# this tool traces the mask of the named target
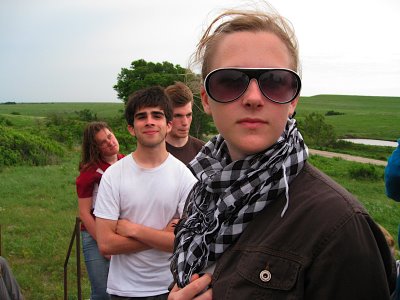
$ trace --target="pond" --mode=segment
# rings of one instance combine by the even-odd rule
[[[342,140],[354,143],[367,145],[382,146],[397,147],[398,143],[397,142],[380,140],[366,139],[342,139]]]

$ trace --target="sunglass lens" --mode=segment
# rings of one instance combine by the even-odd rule
[[[232,101],[240,97],[244,93],[247,88],[249,80],[248,76],[242,72],[235,70],[231,70],[219,70],[212,74],[208,80],[208,92],[211,97],[215,100],[219,102],[227,102]]]
[[[259,84],[260,88],[264,95],[273,101],[280,103],[285,103],[291,101],[296,95],[299,89],[298,82],[296,75],[291,72],[287,70],[269,70],[262,74],[259,79]]]

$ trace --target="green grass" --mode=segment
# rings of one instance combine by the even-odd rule
[[[87,109],[96,113],[99,119],[108,119],[113,118],[117,115],[119,115],[124,108],[124,104],[122,103],[28,103],[6,104],[0,104],[0,115],[11,121],[15,127],[25,127],[34,126],[39,122],[43,121],[44,118],[52,114],[59,114],[65,116],[77,116],[76,112],[82,111]]]
[[[383,97],[361,96],[325,95],[319,95],[310,97],[301,97],[297,107],[297,114],[296,118],[300,119],[311,112],[315,112],[324,115],[329,111],[333,111],[344,114],[325,117],[326,122],[334,126],[335,131],[339,138],[365,138],[395,141],[399,138],[400,116],[400,97]]]
[[[26,299],[38,300],[63,299],[63,266],[77,213],[77,199],[75,191],[75,178],[78,174],[77,167],[80,153],[70,150],[59,165],[34,167],[22,166],[5,168],[0,173],[0,223],[2,227],[2,253],[9,261],[13,271],[22,288]],[[336,133],[341,137],[373,138],[393,141],[399,138],[400,116],[400,98],[377,97],[337,96],[323,95],[312,97],[302,97],[297,109],[299,118],[314,111],[323,114],[329,111],[335,111],[343,115],[326,116],[326,121],[334,126]],[[384,191],[383,167],[374,167],[378,179],[355,179],[350,173],[351,168],[358,168],[361,164],[338,159],[330,159],[312,155],[310,162],[325,172],[355,195],[364,205],[374,219],[388,230],[397,241],[397,228],[400,217],[399,204],[387,198]],[[28,104],[0,105],[0,116],[11,121],[14,127],[35,129],[37,124],[42,123],[47,115],[56,113],[65,115],[76,116],[76,112],[88,109],[94,112],[101,119],[113,118],[121,113],[124,104],[114,103],[47,103],[45,104]],[[385,159],[393,150],[385,147],[351,146],[347,151],[353,154],[381,159]],[[74,250],[68,267],[70,299],[76,299],[75,276]],[[85,272],[83,278],[83,299],[89,298],[89,284]]]
[[[77,175],[78,152],[70,153],[61,165],[40,167],[18,167],[6,168],[0,175],[2,186],[0,200],[0,221],[2,228],[3,255],[9,260],[14,273],[27,299],[37,300],[62,299],[63,295],[63,266],[71,236],[77,212],[77,201],[74,180]],[[383,167],[375,166],[376,171],[379,175],[377,180],[355,180],[348,171],[353,167],[361,164],[338,159],[330,159],[318,156],[311,156],[310,162],[325,172],[355,195],[364,205],[374,219],[388,230],[397,241],[397,226],[400,219],[400,213],[399,204],[387,198],[384,192]],[[71,299],[76,299],[75,276],[75,260],[73,255],[69,265],[69,288]],[[85,300],[89,297],[89,286],[86,274],[83,273],[83,294]]]
[[[326,116],[326,122],[334,126],[335,131],[340,138],[352,137],[355,138],[366,138],[395,141],[399,138],[399,134],[398,129],[400,125],[400,97],[347,96],[345,95],[319,95],[310,97],[301,97],[297,109],[297,119],[301,119],[308,113],[315,112],[325,115],[328,111],[333,111],[341,114],[340,115]],[[97,114],[99,118],[104,119],[115,117],[124,107],[124,103],[32,103],[0,104],[0,115],[7,118],[17,125],[21,125],[26,124],[33,125],[39,120],[53,113],[59,113],[65,115],[74,115],[76,111],[81,111],[85,109],[89,109]]]
[[[36,167],[17,167],[7,168],[0,173],[0,179],[2,186],[0,200],[0,222],[2,226],[2,253],[9,261],[16,277],[23,290],[25,298],[34,300],[57,299],[63,299],[63,267],[77,212],[77,200],[75,192],[75,184],[74,180],[77,174],[78,153],[67,156],[63,164],[54,166]],[[69,290],[76,291],[75,284],[76,278],[74,251],[69,266]],[[86,275],[83,282],[83,288],[86,299],[90,293]]]
[[[12,114],[16,115],[18,114],[28,116],[37,116],[41,117],[46,116],[52,113],[72,114],[76,111],[80,111],[86,109],[92,110],[99,115],[106,117],[113,117],[115,113],[119,110],[124,108],[124,103],[96,103],[74,102],[69,103],[28,103],[6,104],[0,104],[0,114]]]
[[[327,151],[347,154],[355,156],[359,156],[378,160],[387,161],[388,158],[392,153],[395,148],[386,146],[373,146],[369,145],[357,144],[345,141],[340,141],[333,147],[316,147],[314,149]]]

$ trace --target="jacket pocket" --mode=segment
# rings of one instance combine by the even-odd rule
[[[256,251],[246,251],[242,253],[238,266],[238,273],[246,280],[260,287],[267,289],[286,291],[292,290],[297,281],[301,265],[300,262],[284,257],[275,255],[268,253]]]

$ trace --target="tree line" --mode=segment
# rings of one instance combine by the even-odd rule
[[[204,114],[199,93],[201,81],[200,75],[194,73],[190,70],[177,65],[165,61],[161,63],[148,62],[143,59],[139,59],[132,62],[128,68],[122,68],[117,77],[117,82],[113,87],[116,91],[119,99],[126,103],[129,95],[138,90],[148,87],[156,85],[160,86],[164,88],[178,81],[185,83],[192,91],[194,96],[193,115],[193,119],[190,134],[198,138],[203,139],[210,135],[214,130],[210,117]]]
[[[0,171],[3,166],[24,165],[42,165],[58,163],[65,152],[80,144],[83,129],[89,121],[99,120],[97,114],[87,108],[72,115],[54,114],[48,115],[43,123],[37,123],[38,127],[31,131],[21,130],[14,128],[12,122],[4,116],[0,116],[0,128],[3,133],[0,137]],[[132,62],[128,68],[122,68],[117,77],[117,82],[113,87],[117,92],[118,97],[126,104],[129,95],[140,89],[156,85],[166,87],[178,81],[185,83],[192,91],[194,96],[193,119],[190,134],[200,139],[207,141],[211,135],[216,133],[211,117],[204,113],[201,102],[200,95],[201,76],[187,69],[169,62],[155,63],[140,59]],[[336,135],[332,126],[326,123],[323,115],[312,113],[300,120],[298,125],[308,145],[317,147],[332,146],[336,141]],[[135,146],[127,130],[122,109],[119,114],[112,118],[105,120],[113,129],[120,143],[121,149],[127,152],[131,151]]]

